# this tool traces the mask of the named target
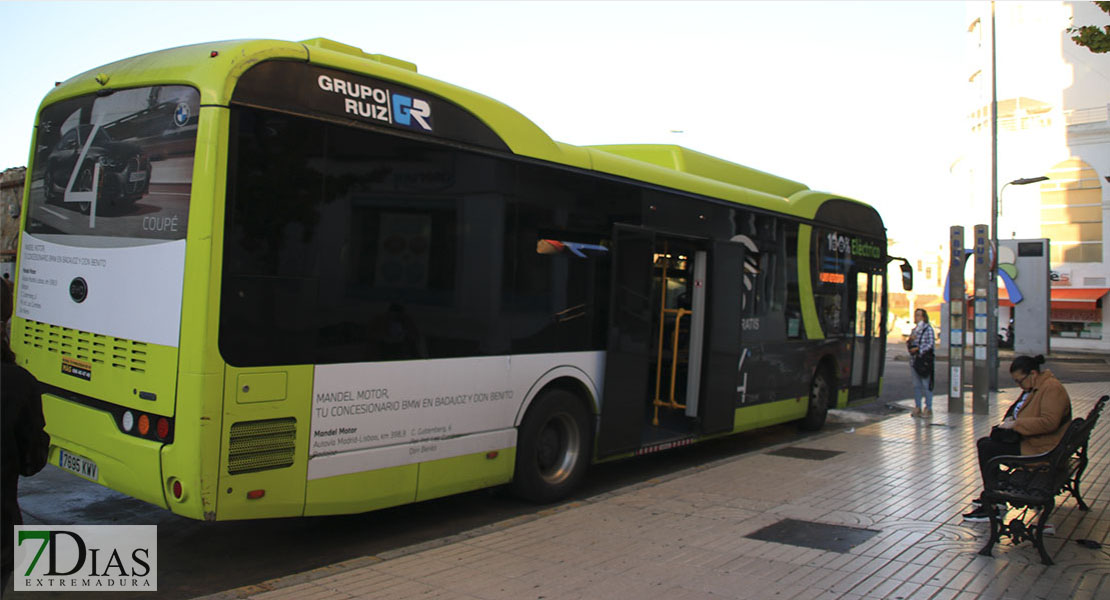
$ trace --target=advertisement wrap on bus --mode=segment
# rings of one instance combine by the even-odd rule
[[[38,128],[36,162],[30,174],[29,214],[22,242],[21,282],[17,304],[18,317],[170,347],[178,344],[187,224],[199,97],[195,89],[179,86],[158,86],[124,90],[105,96],[87,96],[54,104],[43,111]]]

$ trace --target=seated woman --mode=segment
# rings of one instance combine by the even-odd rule
[[[1003,439],[1005,434],[996,434],[978,439],[977,446],[981,475],[985,482],[988,462],[994,457],[1006,455],[1032,455],[1050,451],[1058,444],[1071,420],[1072,412],[1070,398],[1062,383],[1048,370],[1040,370],[1045,360],[1042,355],[1034,357],[1020,356],[1014,359],[1009,370],[1012,378],[1022,391],[1018,399],[1011,407],[996,430],[1017,432],[1013,439]],[[967,521],[989,521],[989,508],[981,503],[981,497],[972,502],[978,507],[962,516]]]

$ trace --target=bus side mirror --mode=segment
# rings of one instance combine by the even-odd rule
[[[905,291],[912,291],[913,287],[913,271],[908,261],[903,261],[900,266],[902,277],[902,286]]]

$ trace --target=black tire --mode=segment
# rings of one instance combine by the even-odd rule
[[[816,431],[821,429],[825,423],[833,391],[832,381],[826,370],[820,368],[815,374],[811,382],[809,401],[806,417],[799,421],[799,428],[809,431]]]
[[[549,503],[563,499],[573,492],[581,481],[589,465],[592,446],[592,432],[590,415],[582,401],[575,395],[565,390],[553,389],[541,393],[527,412],[519,429],[514,477],[511,486],[512,492],[521,498],[539,503]]]

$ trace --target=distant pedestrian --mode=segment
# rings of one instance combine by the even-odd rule
[[[44,468],[48,457],[50,437],[44,430],[45,426],[38,382],[30,373],[16,364],[6,335],[1,338],[0,367],[0,444],[0,514],[0,591],[4,589],[13,570],[14,548],[13,541],[14,527],[23,523],[17,496],[19,477],[32,475]],[[12,314],[13,305],[10,282],[0,279],[2,283],[2,315],[5,325]]]
[[[1021,390],[1018,399],[1007,411],[1002,422],[993,429],[990,436],[981,438],[977,442],[978,458],[984,485],[989,461],[997,456],[1040,454],[1052,450],[1059,443],[1072,419],[1072,409],[1069,395],[1061,382],[1048,370],[1040,370],[1045,360],[1042,355],[1034,356],[1020,356],[1015,358],[1009,369],[1012,378]],[[968,521],[985,521],[989,519],[989,508],[983,505],[981,496],[971,502],[978,507],[962,516]]]
[[[935,332],[930,323],[927,311],[919,308],[914,313],[915,326],[906,342],[910,356],[911,375],[913,379],[915,404],[911,417],[932,417],[935,357],[934,353],[935,343]],[[925,399],[925,408],[921,408],[923,395]]]

